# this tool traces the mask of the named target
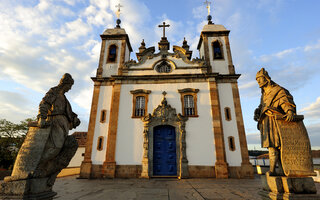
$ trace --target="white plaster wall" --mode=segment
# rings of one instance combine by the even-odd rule
[[[228,62],[228,58],[227,53],[225,41],[223,37],[209,37],[208,40],[209,51],[210,63],[212,67],[213,72],[217,72],[221,74],[229,74]],[[224,59],[222,60],[214,60],[213,57],[213,49],[211,43],[215,40],[217,39],[222,43],[223,47],[223,51]]]
[[[101,164],[105,161],[108,130],[110,114],[110,108],[112,93],[112,86],[101,86],[100,89],[99,99],[98,101],[97,114],[96,118],[94,135],[92,147],[92,154],[91,156],[93,165],[94,164]],[[103,143],[103,147],[102,151],[98,151],[97,148],[97,141],[99,136],[103,136],[104,138]],[[106,111],[106,119],[104,123],[101,123],[100,120],[101,110],[102,110],[105,109]]]
[[[182,108],[180,96],[177,89],[190,88],[199,89],[197,105],[198,105],[198,118],[189,118],[186,124],[186,145],[187,157],[189,161],[189,165],[206,165],[213,166],[215,162],[215,153],[213,129],[211,111],[209,91],[209,87],[208,83],[181,83],[179,84],[146,84],[122,85],[121,89],[120,104],[118,130],[116,148],[116,160],[117,164],[130,165],[141,164],[143,152],[143,124],[140,118],[131,118],[132,114],[132,97],[131,90],[142,89],[150,90],[153,91],[149,94],[148,109],[147,113],[152,113],[155,108],[159,105],[163,97],[162,92],[166,90],[167,94],[166,97],[169,104],[176,109],[177,113],[182,113]]]
[[[123,42],[120,40],[107,40],[106,43],[105,48],[105,52],[103,62],[103,72],[102,76],[105,77],[109,77],[112,75],[117,75],[118,73],[118,65],[120,61],[121,43]],[[116,62],[112,63],[107,63],[107,58],[109,47],[109,46],[113,44],[114,44],[118,47],[117,50],[117,55]]]
[[[71,160],[68,166],[66,167],[80,167],[81,164],[84,159],[84,156],[81,155],[85,152],[85,147],[78,147],[78,148],[74,156]]]
[[[241,162],[242,160],[241,156],[239,138],[236,120],[233,98],[231,83],[218,83],[219,96],[220,102],[221,115],[223,128],[224,138],[225,144],[226,156],[229,166],[241,166]],[[233,136],[235,141],[235,151],[230,151],[229,149],[228,138],[229,136]],[[231,116],[231,121],[227,121],[225,118],[225,114],[224,110],[225,106],[230,108]]]

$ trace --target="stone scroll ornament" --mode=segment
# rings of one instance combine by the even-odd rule
[[[76,139],[72,136],[67,135],[70,130],[76,127],[81,123],[77,116],[72,110],[71,106],[65,95],[71,88],[74,83],[72,76],[66,72],[61,79],[59,84],[48,91],[40,103],[39,108],[38,121],[29,123],[29,130],[17,156],[11,176],[5,178],[0,188],[0,199],[51,199],[57,194],[52,191],[52,187],[58,174],[63,168],[67,167],[70,161],[76,152],[78,145]]]

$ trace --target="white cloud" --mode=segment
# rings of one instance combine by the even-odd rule
[[[305,107],[298,111],[301,112],[305,115],[306,115],[306,118],[320,119],[320,97],[318,97],[315,102],[312,103],[306,107]]]

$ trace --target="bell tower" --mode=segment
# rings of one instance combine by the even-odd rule
[[[130,43],[129,38],[125,30],[120,27],[121,20],[118,17],[116,27],[112,29],[106,29],[101,36],[102,42],[100,54],[99,65],[97,71],[96,77],[99,78],[105,77],[109,77],[113,75],[122,75],[122,67],[124,63],[130,60],[130,53],[132,52],[132,48]],[[119,6],[118,13],[121,11]]]

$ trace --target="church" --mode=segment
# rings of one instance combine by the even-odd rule
[[[229,40],[229,31],[222,25],[217,25],[212,22],[209,14],[208,24],[203,27],[197,47],[200,57],[192,60],[192,53],[186,40],[184,40],[182,46],[173,45],[171,50],[170,42],[165,35],[165,29],[171,26],[163,22],[159,27],[163,29],[163,35],[158,43],[158,50],[153,46],[148,48],[143,40],[136,55],[138,61],[130,60],[130,53],[134,51],[131,46],[129,37],[124,28],[119,27],[121,22],[118,18],[116,27],[105,30],[101,36],[102,41],[99,64],[97,69],[96,76],[92,78],[94,86],[84,159],[81,165],[80,178],[139,178],[170,177],[179,179],[186,178],[248,178],[253,177],[253,168],[249,161],[248,151],[239,95],[237,80],[241,74],[236,74],[232,59]]]

